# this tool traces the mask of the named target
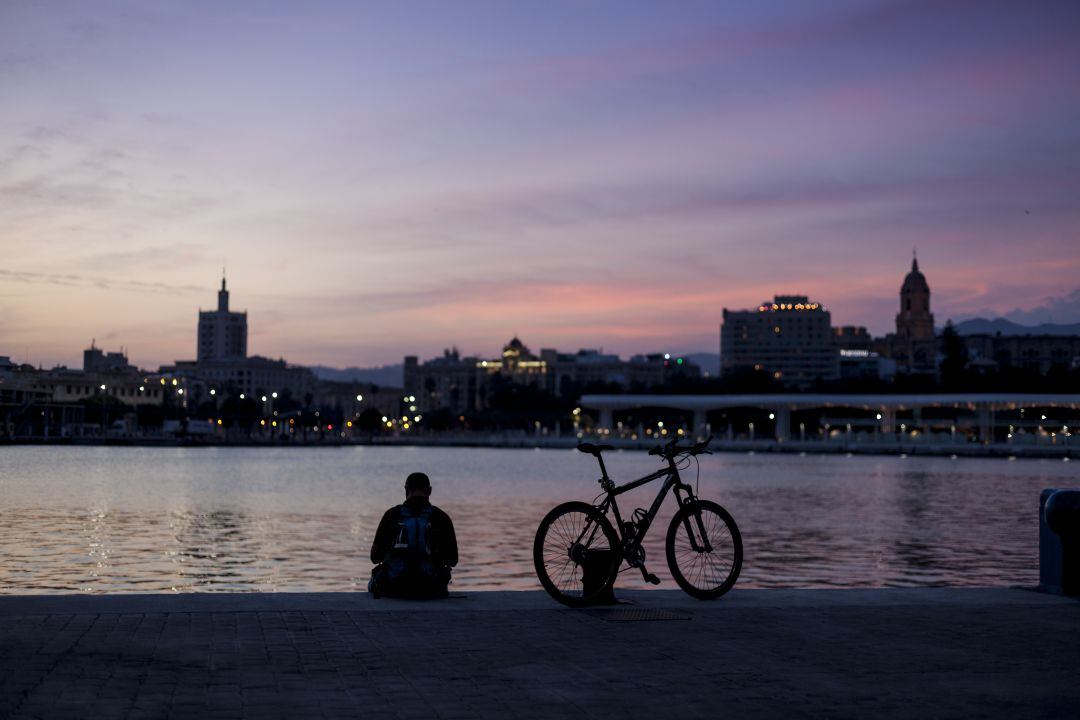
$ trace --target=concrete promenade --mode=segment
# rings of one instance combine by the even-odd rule
[[[879,717],[1080,717],[1080,602],[1018,589],[736,590],[717,602],[701,603],[673,590],[619,593],[634,604],[582,612],[561,608],[540,592],[472,593],[436,603],[375,600],[364,594],[235,594],[93,596],[0,596],[0,717],[33,718],[291,717],[462,718],[603,717],[619,718]]]

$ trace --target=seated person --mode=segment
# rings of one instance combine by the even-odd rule
[[[447,514],[430,503],[431,486],[428,475],[417,472],[409,475],[405,484],[406,499],[403,504],[387,510],[380,522],[371,549],[371,559],[376,565],[367,589],[376,597],[419,598],[446,598],[452,567],[458,563],[458,550],[453,523]]]

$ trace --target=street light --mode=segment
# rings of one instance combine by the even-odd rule
[[[216,394],[216,389],[213,389],[213,388],[209,390],[209,394],[212,396],[215,396]]]
[[[356,397],[356,402],[362,402],[363,398],[362,394],[357,394]]]

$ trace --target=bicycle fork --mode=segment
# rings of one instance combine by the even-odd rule
[[[709,540],[708,535],[705,529],[701,511],[697,508],[691,515],[684,518],[683,524],[690,542],[691,549],[700,553],[711,553],[713,549]],[[695,525],[700,538],[700,543],[694,532]],[[689,506],[693,501],[687,503]]]

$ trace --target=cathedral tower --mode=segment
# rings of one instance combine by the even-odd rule
[[[896,316],[896,334],[893,342],[892,355],[897,363],[898,370],[910,373],[935,373],[937,365],[934,317],[930,310],[930,291],[926,278],[919,269],[917,258],[913,258],[911,270],[905,278],[900,290],[900,311]]]

